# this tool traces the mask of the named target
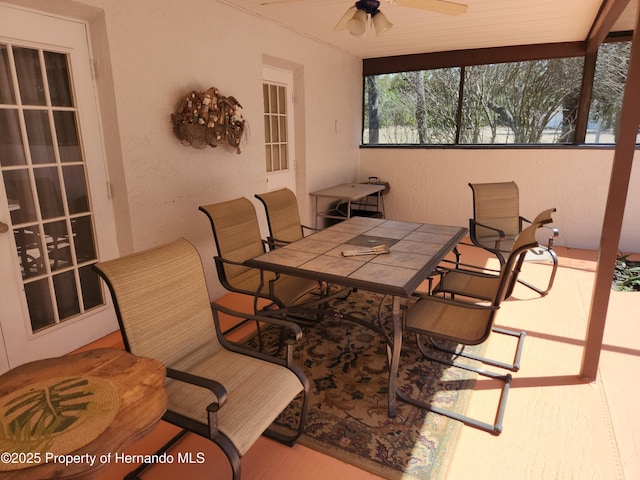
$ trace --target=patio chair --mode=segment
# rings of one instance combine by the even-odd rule
[[[400,399],[419,407],[460,421],[466,424],[499,436],[502,430],[502,423],[508,392],[512,378],[511,373],[503,374],[475,367],[471,364],[452,360],[451,357],[465,356],[487,364],[502,367],[501,362],[477,356],[464,355],[459,351],[447,354],[447,358],[431,354],[423,343],[423,338],[428,338],[436,351],[443,351],[436,342],[441,341],[453,342],[463,349],[467,346],[483,344],[494,330],[495,317],[516,270],[522,262],[527,251],[537,245],[535,234],[539,224],[533,224],[528,227],[516,238],[512,251],[502,268],[499,276],[491,277],[491,281],[486,283],[486,291],[490,296],[489,302],[463,300],[458,298],[444,298],[435,291],[429,295],[421,296],[415,304],[404,310],[403,323],[403,331],[415,334],[418,347],[425,358],[431,361],[477,373],[481,376],[502,381],[502,387],[499,403],[493,425],[465,415],[442,408],[412,397],[399,389],[397,393]],[[471,282],[476,280],[475,274],[464,273],[454,268],[444,273],[441,282],[446,282],[451,278]],[[512,332],[518,337],[514,364],[518,362],[526,332]],[[504,368],[512,367],[505,363]]]
[[[285,188],[254,195],[264,206],[268,223],[270,234],[267,240],[271,248],[281,246],[303,238],[306,231],[317,231],[317,229],[303,225],[300,220],[298,205],[295,194],[289,188]]]
[[[501,272],[490,268],[461,263],[457,263],[455,268],[448,268],[440,265],[437,270],[439,281],[433,288],[432,293],[454,298],[461,297],[467,300],[491,302],[501,280]],[[519,370],[522,345],[525,333],[494,326],[492,332],[519,338],[517,347],[512,364],[476,356],[463,351],[456,354],[464,357],[482,361],[484,363],[510,370],[515,372]],[[513,273],[505,289],[502,301],[510,296],[517,280],[520,269],[525,259],[525,255],[519,254],[513,268]],[[551,215],[555,209],[549,209],[540,213],[533,222],[539,229],[542,225],[552,221]],[[438,346],[436,342],[432,342],[436,347],[446,351],[448,350]],[[517,254],[512,248],[509,257]]]
[[[501,265],[505,264],[505,258],[509,253],[517,235],[523,230],[523,225],[533,223],[519,214],[519,192],[517,184],[512,182],[482,183],[469,183],[473,193],[473,218],[469,220],[470,229],[470,236],[472,243],[496,255]],[[543,261],[551,261],[552,269],[547,285],[541,288],[518,278],[518,282],[535,291],[542,296],[546,295],[552,287],[558,267],[558,260],[557,255],[553,249],[553,243],[559,232],[556,228],[544,225],[550,232],[546,245],[540,245],[530,251],[530,255]]]
[[[265,253],[265,243],[262,239],[255,208],[249,199],[242,197],[236,199],[215,204],[200,206],[199,210],[206,214],[210,221],[218,253],[214,258],[218,276],[223,287],[230,291],[254,296],[254,310],[258,313],[258,298],[268,299],[269,303],[262,310],[274,308],[285,309],[301,303],[309,293],[317,293],[320,286],[316,281],[264,271],[246,266],[243,262]]]
[[[113,300],[126,350],[138,356],[154,358],[165,364],[167,377],[165,384],[168,406],[163,419],[182,428],[181,432],[163,447],[158,453],[169,448],[189,431],[214,441],[223,451],[231,463],[234,479],[239,479],[241,471],[240,459],[262,434],[292,446],[302,432],[307,408],[308,380],[299,368],[292,364],[293,340],[287,342],[287,354],[284,359],[275,358],[227,341],[220,330],[220,313],[278,325],[292,332],[289,338],[299,340],[303,334],[297,325],[281,320],[235,312],[209,301],[202,264],[196,249],[183,238],[174,242],[138,253],[96,264],[95,269],[108,286]],[[300,420],[296,431],[288,435],[271,430],[271,423],[297,397],[300,403]],[[147,465],[143,465],[129,476],[135,478]]]
[[[481,267],[457,262],[455,270],[445,268],[439,265],[438,270],[442,273],[443,271],[447,273],[446,279],[442,275],[442,281],[436,286],[434,290],[441,293],[446,293],[490,301],[491,300],[493,288],[492,283],[497,282],[500,271],[486,267]],[[504,298],[508,298],[511,296],[516,283],[519,279],[519,274],[526,257],[523,256],[516,265],[514,273],[506,289]],[[552,213],[556,211],[554,207],[540,212],[531,223],[538,225],[538,228],[553,222]],[[511,251],[505,257],[512,255],[514,243],[511,246]]]

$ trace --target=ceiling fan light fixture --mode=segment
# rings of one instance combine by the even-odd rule
[[[363,35],[366,29],[366,25],[367,15],[366,11],[361,9],[357,9],[357,10],[351,19],[347,23],[347,28],[352,36],[359,36]]]
[[[349,7],[336,25],[334,29],[335,31],[339,31],[346,30],[347,28],[347,22],[353,17],[357,10],[356,5]]]
[[[381,34],[390,29],[393,25],[382,12],[378,10],[372,17],[372,21],[376,36]]]

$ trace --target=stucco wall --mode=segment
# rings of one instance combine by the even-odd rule
[[[472,213],[472,193],[467,183],[506,181],[514,180],[519,186],[521,215],[531,219],[545,208],[556,207],[555,224],[561,232],[556,244],[598,250],[613,157],[613,150],[605,149],[399,149],[361,149],[359,179],[374,175],[390,182],[391,189],[385,200],[387,217],[405,220],[448,224],[467,225]],[[637,164],[640,155],[636,154],[625,214],[620,249],[624,252],[640,252],[640,168]]]

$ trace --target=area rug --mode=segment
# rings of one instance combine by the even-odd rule
[[[389,479],[440,479],[445,477],[447,464],[454,446],[461,423],[398,401],[398,416],[392,419],[388,417],[388,373],[385,344],[380,334],[342,318],[326,317],[313,325],[303,328],[304,336],[295,351],[294,361],[302,367],[310,382],[310,404],[305,431],[298,443]],[[468,395],[473,387],[474,374],[423,360],[412,337],[406,337],[402,349],[398,385],[403,391],[444,408],[464,412]],[[338,300],[332,305],[332,310],[367,318],[374,316],[380,311],[383,319],[390,317],[390,299],[377,294],[359,291],[353,293],[345,300]],[[275,423],[281,428],[297,424],[299,408],[294,407],[285,411]],[[267,330],[262,335],[266,347],[276,345],[279,337],[277,330]]]

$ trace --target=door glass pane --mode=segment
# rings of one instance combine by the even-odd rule
[[[24,115],[32,163],[36,164],[55,163],[55,156],[48,113],[46,110],[26,110]]]
[[[72,107],[73,103],[71,95],[72,91],[70,87],[70,82],[68,72],[66,55],[52,52],[44,52],[44,56],[51,103],[53,106]]]
[[[80,311],[78,295],[73,271],[69,271],[53,276],[53,281],[56,300],[58,308],[58,314],[60,319],[63,320],[77,315]]]
[[[287,140],[287,135],[286,116],[280,116],[279,119],[279,126],[280,138],[282,142],[286,142]]]
[[[26,164],[26,159],[21,134],[18,116],[18,111],[14,109],[0,109],[0,166],[9,166],[22,165]]]
[[[270,117],[267,115],[264,116],[265,138],[265,143],[271,143],[271,126]]]
[[[14,225],[36,221],[36,216],[31,185],[28,170],[22,169],[20,170],[7,170],[3,172],[4,182],[11,216],[11,220]]]
[[[28,279],[46,273],[42,248],[42,244],[37,224],[29,227],[19,228],[14,229],[14,235],[17,251],[18,259],[21,269],[21,274],[23,279]]]
[[[79,268],[79,275],[82,292],[82,294],[84,309],[88,310],[104,303],[100,279],[91,266]]]
[[[280,162],[280,154],[279,150],[278,145],[274,145],[273,147],[272,154],[272,161],[273,171],[277,171],[281,169]]]
[[[267,84],[263,84],[263,95],[264,113],[269,113],[270,111],[269,104],[270,106],[269,97],[269,85]]]
[[[73,264],[71,253],[66,221],[62,220],[44,224],[44,230],[47,250],[47,254],[49,259],[51,271],[69,267]]]
[[[272,149],[271,145],[267,145],[265,146],[266,164],[266,171],[270,173],[273,169],[272,162],[271,149]]]
[[[38,50],[27,48],[14,47],[13,51],[20,91],[21,99],[23,105],[46,105],[45,91]]]
[[[286,114],[286,102],[285,87],[281,86],[279,87],[278,88],[278,102],[279,106],[278,111],[281,114]]]
[[[92,228],[92,218],[89,216],[74,218],[72,222],[73,235],[76,253],[76,257],[78,263],[96,260],[96,253]]]
[[[15,104],[15,99],[8,54],[7,45],[0,44],[0,104]]]
[[[272,113],[278,112],[277,93],[277,86],[275,85],[270,85],[270,102],[271,106],[270,111]]]
[[[85,177],[84,167],[81,165],[75,165],[71,166],[63,166],[63,175],[68,207],[70,214],[89,212],[89,207]]]
[[[54,111],[54,120],[60,157],[61,162],[75,162],[82,161],[76,125],[75,113],[71,111]]]
[[[31,321],[32,329],[35,332],[52,325],[55,323],[49,286],[47,278],[24,284],[24,289],[26,298]]]
[[[54,166],[53,168],[40,168],[34,170],[35,181],[36,183],[41,215],[43,219],[48,219],[56,217],[60,217],[64,215],[64,211],[59,181],[57,174],[57,170]]]

